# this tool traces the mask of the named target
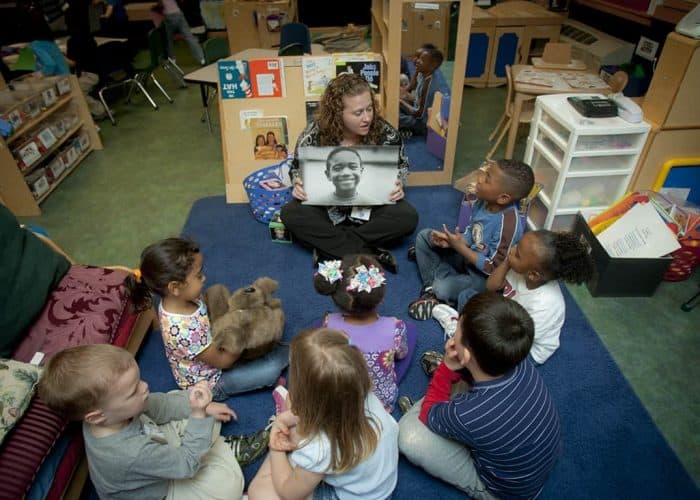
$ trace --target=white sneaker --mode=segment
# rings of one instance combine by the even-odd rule
[[[458,312],[447,304],[436,304],[432,310],[432,317],[441,325],[444,330],[444,337],[445,339],[453,337],[458,325]]]

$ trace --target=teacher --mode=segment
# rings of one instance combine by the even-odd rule
[[[357,74],[342,74],[330,82],[321,98],[317,118],[304,129],[296,144],[295,155],[290,168],[290,174],[293,184],[293,199],[281,209],[282,222],[298,241],[314,250],[314,265],[319,260],[330,258],[336,259],[354,253],[373,254],[387,271],[397,272],[396,259],[386,248],[397,244],[416,229],[418,218],[417,212],[404,198],[404,187],[407,180],[409,167],[402,140],[397,130],[378,115],[375,95],[369,84]],[[314,146],[340,146],[351,147],[360,145],[381,145],[400,146],[398,171],[395,188],[390,195],[390,200],[397,203],[370,207],[334,206],[329,207],[305,205],[301,203],[307,199],[299,169],[298,153],[299,147]]]

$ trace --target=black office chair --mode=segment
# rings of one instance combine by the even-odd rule
[[[281,25],[280,36],[280,43],[278,53],[279,56],[283,56],[311,54],[311,38],[308,26],[302,23],[293,22]]]

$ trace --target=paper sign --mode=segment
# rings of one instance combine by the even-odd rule
[[[657,258],[668,254],[681,247],[675,236],[658,214],[651,203],[642,204],[638,203],[627,212],[608,228],[598,235],[598,240],[611,257],[638,258]]]

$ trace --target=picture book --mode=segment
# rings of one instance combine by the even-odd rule
[[[235,60],[231,61],[218,61],[219,79],[222,99],[232,99],[249,98],[253,97],[253,92],[251,84],[248,61],[242,60]]]
[[[282,59],[275,58],[269,59],[257,59],[248,61],[254,97],[285,97],[285,90],[283,64]]]
[[[306,115],[306,122],[308,126],[314,119],[320,104],[319,101],[305,101]]]
[[[326,57],[302,57],[302,68],[304,91],[306,97],[321,96],[328,84],[336,75],[334,60],[331,55]]]
[[[254,158],[257,160],[271,160],[275,159],[279,160],[287,158],[288,150],[287,117],[281,116],[275,116],[273,117],[255,117],[250,119],[250,128]]]
[[[337,58],[336,61],[336,76],[346,73],[358,74],[366,80],[375,92],[378,92],[380,88],[381,76],[381,62],[376,60],[350,60]]]

